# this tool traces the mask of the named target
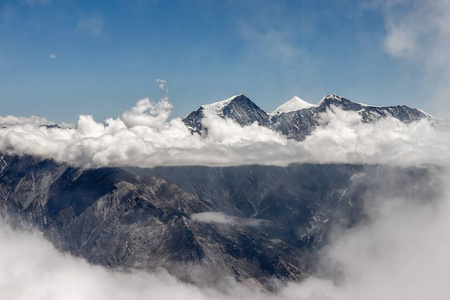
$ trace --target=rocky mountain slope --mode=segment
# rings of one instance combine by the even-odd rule
[[[249,125],[256,121],[260,125],[269,125],[269,115],[261,109],[247,97],[241,94],[241,95],[234,96],[226,100],[211,104],[202,106],[196,111],[191,112],[183,121],[190,128],[192,132],[199,133],[204,129],[202,122],[206,112],[216,114],[224,118],[228,118],[232,119],[242,126]]]
[[[43,231],[46,237],[60,249],[85,258],[90,262],[114,268],[154,269],[161,266],[185,281],[204,282],[220,280],[224,276],[232,276],[240,280],[270,288],[270,278],[301,280],[314,270],[318,250],[324,245],[334,225],[351,226],[365,219],[363,206],[371,194],[410,197],[412,201],[432,198],[436,190],[430,186],[436,172],[435,168],[398,168],[378,166],[346,165],[293,165],[286,167],[256,166],[240,166],[223,168],[203,167],[163,167],[151,169],[115,168],[83,169],[30,156],[3,155],[0,176],[0,211],[15,222],[27,221]]]

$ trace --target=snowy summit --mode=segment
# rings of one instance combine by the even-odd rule
[[[210,111],[214,113],[219,114],[222,110],[225,107],[233,100],[237,97],[243,95],[241,94],[237,95],[235,95],[225,100],[201,106],[202,107],[206,110]]]
[[[294,96],[294,97],[285,103],[275,109],[272,113],[273,114],[278,114],[305,109],[316,106],[316,105],[307,102],[303,100],[296,96]]]

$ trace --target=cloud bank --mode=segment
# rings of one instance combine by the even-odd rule
[[[125,111],[119,118],[110,118],[103,122],[97,122],[91,115],[81,115],[76,126],[71,128],[67,123],[60,127],[39,125],[52,123],[44,118],[38,117],[25,118],[12,116],[0,117],[0,153],[25,153],[67,162],[76,166],[90,167],[113,166],[133,166],[146,167],[176,165],[198,165],[221,166],[249,164],[284,165],[295,162],[326,163],[384,163],[402,165],[434,163],[441,164],[449,160],[450,135],[448,131],[436,129],[427,119],[406,125],[395,119],[389,118],[384,119],[375,124],[363,124],[360,116],[354,112],[346,112],[336,108],[322,115],[322,126],[318,128],[303,142],[289,140],[280,134],[255,123],[248,126],[242,127],[230,119],[223,119],[213,114],[207,114],[203,122],[209,129],[207,138],[191,133],[180,118],[169,119],[172,106],[166,97],[155,104],[146,99],[140,101],[132,108]]]
[[[437,202],[430,202],[430,198],[420,201],[414,201],[410,198],[394,197],[385,198],[382,192],[376,194],[366,199],[366,210],[370,217],[370,221],[358,227],[341,232],[324,252],[322,262],[327,271],[332,274],[333,280],[326,280],[315,277],[310,278],[300,285],[291,282],[282,292],[288,297],[296,296],[302,299],[327,299],[340,300],[365,299],[369,300],[388,299],[446,299],[448,295],[446,286],[450,277],[450,260],[447,254],[450,249],[450,238],[448,234],[448,230],[450,223],[450,196],[448,187]],[[444,179],[444,184],[448,184],[450,180],[447,173]]]

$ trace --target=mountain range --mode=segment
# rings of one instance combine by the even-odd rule
[[[292,164],[284,167],[253,165],[223,167],[181,166],[148,168],[126,167],[80,168],[67,163],[25,154],[3,154],[0,160],[0,213],[17,227],[24,222],[37,228],[60,250],[110,268],[152,270],[163,267],[182,280],[199,284],[218,282],[228,275],[242,282],[270,290],[275,288],[273,279],[299,281],[317,271],[320,252],[329,242],[336,228],[350,228],[369,219],[364,209],[367,201],[379,201],[377,197],[403,197],[413,201],[438,198],[436,194],[440,189],[434,187],[441,170],[437,166],[397,167],[382,165],[328,164]],[[244,95],[238,95],[223,101],[203,106],[191,113],[183,120],[193,134],[208,135],[208,130],[201,121],[210,113],[233,120],[243,127],[255,123],[279,132],[288,138],[302,141],[320,125],[322,114],[338,108],[359,113],[362,122],[372,123],[389,116],[406,123],[434,118],[420,110],[403,106],[377,107],[362,104],[331,94],[314,105],[295,97],[271,113],[266,113]]]
[[[207,105],[203,105],[197,110],[192,112],[185,117],[183,121],[193,133],[203,134],[207,134],[207,130],[202,123],[205,113],[210,113],[233,120],[242,126],[246,126],[256,122],[261,126],[265,126],[282,134],[288,138],[302,141],[320,125],[321,114],[331,111],[335,108],[339,108],[345,111],[350,111],[357,112],[361,117],[363,123],[374,123],[383,118],[388,117],[392,117],[406,123],[410,123],[422,119],[433,119],[433,117],[423,111],[403,105],[381,107],[368,105],[357,103],[334,94],[330,94],[326,96],[316,105],[307,102],[297,97],[295,97],[279,107],[273,113],[267,113],[259,107],[243,94],[232,97],[226,100]]]

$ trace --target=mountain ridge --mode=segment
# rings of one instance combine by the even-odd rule
[[[268,114],[243,94],[241,94],[220,102],[222,106],[216,106],[213,113],[222,118],[228,118],[233,120],[242,126],[247,126],[255,122],[261,126],[267,127],[286,136],[288,139],[303,140],[314,131],[314,129],[321,125],[319,121],[322,114],[329,111],[333,111],[333,107],[337,107],[345,111],[352,111],[359,114],[363,123],[375,123],[379,120],[388,117],[392,117],[406,124],[423,119],[433,120],[436,119],[427,113],[415,108],[411,108],[405,105],[389,106],[382,107],[363,104],[355,102],[335,94],[328,94],[316,105],[307,102],[295,97],[277,108],[274,112],[281,107],[283,110],[283,105],[290,107],[300,109]],[[207,135],[207,130],[202,122],[205,115],[205,105],[203,105],[197,110],[192,112],[185,117],[183,121],[193,134]],[[290,105],[291,100],[293,100],[298,103]]]

